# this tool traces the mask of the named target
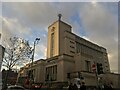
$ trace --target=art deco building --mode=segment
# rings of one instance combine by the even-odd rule
[[[50,81],[53,83],[68,83],[70,79],[68,77],[69,72],[70,74],[70,78],[74,78],[79,76],[76,74],[79,74],[81,78],[82,77],[83,77],[86,84],[86,85],[91,86],[95,86],[96,84],[96,78],[95,74],[92,70],[92,65],[95,64],[102,64],[104,74],[109,74],[110,72],[110,66],[109,66],[107,50],[103,47],[93,43],[79,36],[78,36],[72,32],[72,26],[66,23],[61,20],[61,15],[59,15],[59,19],[51,24],[48,28],[48,33],[47,52],[47,58],[43,60],[43,59],[36,62],[34,64],[32,68],[34,75],[34,81],[37,83],[43,83],[49,81]],[[25,73],[20,75],[27,75],[27,72],[32,69],[31,68],[27,68],[26,70],[26,66],[24,69],[22,68]]]
[[[84,71],[83,76],[85,79],[84,75],[86,71],[86,74],[90,74],[87,76],[94,78],[94,75],[90,72],[92,72],[92,66],[94,63],[98,63],[102,64],[104,74],[105,73],[110,73],[110,69],[108,59],[107,53],[106,49],[85,39],[78,36],[73,33],[72,32],[72,26],[71,26],[68,24],[59,19],[48,27],[48,36],[47,51],[46,68],[46,78],[52,79],[53,81],[57,81],[62,82],[67,81],[67,73],[75,72],[79,72],[78,71],[82,73]],[[87,77],[86,80],[88,79]],[[89,82],[88,84],[90,84]]]

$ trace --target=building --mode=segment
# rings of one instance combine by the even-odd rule
[[[57,84],[55,83],[66,83],[70,82],[70,79],[73,78],[78,77],[78,76],[83,78],[87,86],[96,86],[97,84],[96,78],[96,74],[93,72],[92,67],[93,64],[101,64],[104,74],[109,74],[110,72],[110,66],[109,66],[107,50],[103,47],[93,43],[72,33],[72,26],[66,23],[61,20],[61,16],[59,13],[59,19],[51,24],[48,28],[48,34],[47,53],[47,59],[43,60],[40,60],[30,68],[24,69],[24,73],[30,71],[31,69],[34,75],[34,80],[36,83],[49,82]]]
[[[7,78],[7,84],[11,85],[15,85],[16,83],[18,73],[14,71],[10,70],[7,70],[3,69],[2,72],[2,81],[3,85],[6,78],[6,74],[10,73],[9,74]]]
[[[5,48],[1,45],[0,46],[0,69],[1,71],[2,60],[3,60]],[[1,32],[0,34],[0,43],[1,41]]]
[[[0,46],[0,69],[1,71],[2,60],[3,60],[5,48],[1,45]]]

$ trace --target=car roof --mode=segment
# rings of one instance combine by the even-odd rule
[[[8,86],[8,88],[17,87],[25,89],[24,88],[24,87],[17,85],[10,85],[12,86]]]

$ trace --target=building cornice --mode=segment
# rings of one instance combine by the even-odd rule
[[[49,28],[55,24],[55,23],[60,22],[67,25],[68,26],[72,28],[72,26],[60,20],[58,20],[54,22],[50,25],[47,27]]]

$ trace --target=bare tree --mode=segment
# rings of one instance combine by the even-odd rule
[[[9,71],[11,69],[16,65],[20,66],[24,64],[23,63],[29,62],[27,61],[30,60],[31,55],[32,53],[32,49],[29,44],[29,42],[21,38],[15,37],[12,38],[10,38],[10,41],[8,47],[5,47],[5,55],[3,60],[3,64],[1,65],[5,66]]]
[[[32,48],[30,47],[29,42],[21,38],[15,37],[11,38],[10,38],[9,42],[9,46],[8,44],[6,48],[5,46],[5,54],[3,60],[2,65],[7,68],[8,72],[6,75],[5,81],[5,85],[6,84],[9,72],[9,70],[12,70],[15,65],[21,66],[25,64],[22,63],[28,63],[26,62],[30,61],[31,56],[32,52]]]

